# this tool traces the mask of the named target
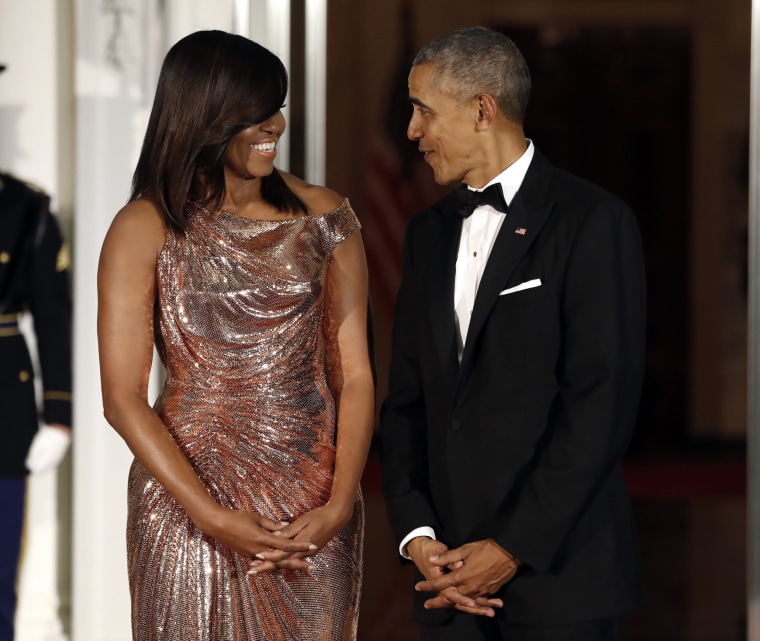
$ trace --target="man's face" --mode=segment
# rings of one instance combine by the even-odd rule
[[[436,83],[433,65],[423,64],[412,67],[409,77],[409,94],[413,109],[407,132],[408,139],[419,142],[419,150],[425,154],[425,161],[433,168],[435,181],[439,184],[443,185],[467,182],[467,177],[478,165],[480,154],[478,150],[476,135],[476,125],[478,114],[477,100],[461,101],[439,90]]]

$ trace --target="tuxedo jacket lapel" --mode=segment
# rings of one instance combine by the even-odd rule
[[[481,331],[501,291],[536,238],[552,211],[553,203],[547,200],[548,189],[552,167],[537,151],[522,185],[510,205],[508,214],[502,225],[495,241],[478,288],[459,370],[459,385],[465,380],[470,367],[474,346]]]

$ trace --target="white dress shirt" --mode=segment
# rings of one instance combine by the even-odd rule
[[[507,215],[495,210],[489,205],[483,205],[476,208],[471,215],[463,220],[456,266],[454,297],[455,322],[457,329],[457,351],[459,360],[461,361],[477,290],[497,235]],[[505,201],[509,207],[523,181],[534,154],[534,147],[531,140],[527,140],[528,146],[522,156],[482,188],[474,191],[481,191],[493,184],[500,183]],[[399,547],[400,556],[409,559],[405,546],[415,537],[424,536],[435,539],[435,533],[431,527],[423,526],[414,529],[403,539]]]

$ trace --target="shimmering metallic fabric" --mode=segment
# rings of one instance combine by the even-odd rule
[[[327,384],[323,355],[322,315],[325,277],[334,247],[360,227],[348,201],[327,214],[268,221],[247,219],[223,212],[214,215],[191,203],[186,233],[169,232],[157,264],[156,343],[168,374],[165,388],[155,408],[217,503],[233,508],[254,511],[273,519],[291,521],[328,501],[335,455],[336,408]],[[355,639],[361,583],[363,504],[359,494],[351,522],[311,560],[317,569],[311,572],[283,570],[247,576],[249,561],[200,532],[163,487],[134,461],[129,478],[128,554],[134,639],[141,641],[342,641]]]

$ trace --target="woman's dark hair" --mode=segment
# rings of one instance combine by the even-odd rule
[[[195,32],[178,41],[168,52],[163,63],[152,109],[141,152],[133,178],[130,201],[145,196],[152,198],[159,207],[168,225],[183,230],[186,224],[185,203],[188,197],[198,199],[215,211],[221,207],[225,196],[224,157],[229,141],[238,133],[273,116],[282,107],[287,91],[287,72],[278,57],[257,43],[238,35],[214,30]],[[262,198],[281,212],[306,213],[307,207],[286,184],[275,168],[271,175],[262,178]]]

